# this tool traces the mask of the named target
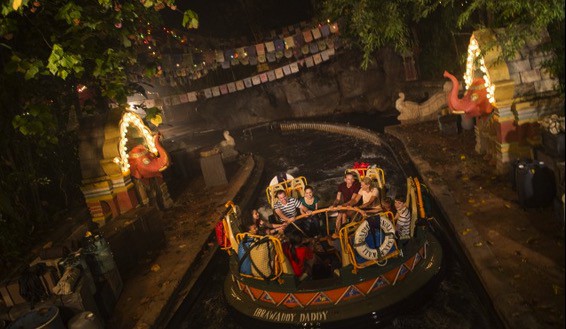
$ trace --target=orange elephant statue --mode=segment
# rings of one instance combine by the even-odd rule
[[[459,83],[455,76],[446,71],[445,71],[443,75],[452,81],[452,88],[447,97],[447,102],[452,114],[463,114],[469,118],[478,117],[489,114],[493,111],[493,106],[490,102],[487,96],[487,90],[485,86],[485,80],[482,78],[478,78],[474,79],[469,89],[461,99],[458,96]]]

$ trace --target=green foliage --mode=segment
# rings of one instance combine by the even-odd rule
[[[13,127],[26,136],[36,138],[40,146],[44,146],[43,143],[48,142],[52,144],[57,144],[58,140],[56,136],[57,132],[57,123],[55,118],[50,111],[54,110],[48,106],[36,104],[30,104],[24,113],[15,116],[12,122]]]
[[[426,0],[393,0],[385,1],[363,0],[358,1],[338,0],[325,0],[322,4],[322,12],[324,18],[337,19],[342,18],[341,27],[363,52],[362,67],[366,67],[371,60],[373,51],[385,46],[393,47],[399,53],[414,49],[415,37],[408,32],[413,28],[418,31],[422,28],[435,31],[435,33],[470,33],[477,29],[486,28],[496,29],[504,28],[506,33],[498,35],[498,41],[503,51],[504,58],[510,58],[534,36],[539,36],[543,30],[555,25],[564,26],[565,5],[563,0],[534,1],[530,0],[449,0],[440,1]],[[427,22],[438,27],[443,27],[446,21],[454,23],[451,27],[435,29],[423,24],[423,20],[434,15],[443,19]],[[564,52],[560,50],[560,44],[565,43],[563,38],[551,49],[562,60]],[[564,72],[557,60],[548,63],[553,66],[550,71]],[[445,49],[451,47],[448,40],[436,50],[440,54]],[[438,56],[436,64],[431,63],[431,67],[441,65],[446,59]]]
[[[33,228],[46,223],[53,214],[72,204],[73,200],[84,201],[78,188],[81,179],[78,158],[78,139],[74,133],[67,131],[70,111],[78,111],[79,118],[94,112],[105,112],[108,108],[108,103],[123,104],[134,89],[129,77],[146,74],[150,77],[158,71],[145,67],[155,67],[155,63],[146,63],[140,55],[138,46],[144,46],[142,34],[149,28],[160,29],[161,21],[159,10],[168,7],[176,9],[174,0],[92,1],[60,0],[7,0],[1,2],[0,27],[0,270],[24,251],[18,241],[28,241]],[[198,15],[190,11],[182,15],[190,20],[183,24],[190,28],[198,28]],[[87,86],[89,99],[79,99],[78,86]]]
[[[80,73],[84,71],[84,69],[81,65],[81,56],[69,54],[64,52],[62,46],[54,43],[51,54],[48,59],[47,69],[53,74],[65,80],[70,73],[74,73],[80,78]]]
[[[186,10],[183,15],[182,25],[186,27],[188,29],[194,29],[198,28],[198,16],[194,11],[190,10]]]

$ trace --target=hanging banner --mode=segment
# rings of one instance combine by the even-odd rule
[[[212,93],[211,88],[206,88],[204,91],[205,98],[208,98],[206,99],[213,97]]]
[[[282,68],[279,68],[275,69],[275,75],[276,79],[280,79],[284,77],[283,69]]]
[[[219,88],[221,94],[224,95],[228,93],[228,89],[226,84],[222,84],[224,85],[220,85]]]
[[[181,103],[187,103],[188,101],[188,97],[186,93],[184,94],[179,95],[179,99]]]
[[[260,77],[261,83],[265,83],[268,82],[268,78],[266,73],[262,73],[261,75],[260,73]]]
[[[257,55],[261,55],[265,54],[265,45],[262,43],[256,45],[256,51]]]
[[[334,56],[335,52],[335,49],[333,48],[329,48],[326,50],[329,56]]]
[[[309,50],[310,54],[314,54],[318,52],[319,51],[318,46],[316,42],[314,42],[309,44]]]
[[[284,39],[285,47],[285,49],[293,48],[295,45],[294,38],[291,36],[289,36]]]
[[[290,68],[292,73],[297,73],[299,71],[298,62],[294,62],[290,64]]]
[[[305,31],[301,34],[303,34],[304,41],[307,43],[311,42],[313,39],[313,38],[312,34],[310,30],[306,31]]]
[[[314,64],[317,65],[321,63],[322,62],[322,58],[320,53],[316,53],[318,54],[313,55]]]
[[[313,66],[314,66],[314,61],[312,56],[308,56],[310,57],[306,57],[305,60],[306,67],[309,68]]]
[[[243,81],[245,88],[251,88],[252,86],[252,78],[245,78]]]
[[[282,39],[278,39],[274,41],[275,50],[277,51],[281,51],[285,50],[285,43]]]
[[[267,53],[266,57],[268,62],[275,62],[276,60],[276,58],[275,53],[271,52],[272,53]]]
[[[321,31],[317,28],[315,28],[311,30],[311,32],[313,36],[314,39],[316,40],[321,38]]]
[[[257,85],[261,84],[261,80],[260,75],[257,75],[252,77],[252,82],[254,86]]]
[[[244,90],[245,88],[245,86],[243,80],[238,80],[238,82],[237,80],[235,84],[236,86],[236,90],[239,91]]]
[[[220,50],[216,50],[215,52],[215,56],[216,62],[220,63],[224,62],[224,53]]]
[[[268,71],[267,74],[268,81],[272,81],[276,80],[275,72],[272,70],[270,71]]]
[[[328,50],[326,50],[322,52],[321,55],[323,61],[327,61],[329,58]]]
[[[287,76],[291,74],[292,74],[291,71],[291,69],[289,65],[287,65],[283,67],[283,72],[285,75],[286,76]]]
[[[273,42],[271,40],[270,42],[266,42],[265,44],[265,48],[267,52],[268,53],[273,52],[275,51],[275,47]]]
[[[212,86],[212,95],[215,97],[220,96],[220,90],[218,86],[214,86],[213,88]]]
[[[188,94],[187,92],[188,101],[191,102],[196,102],[197,100],[197,92],[189,92]]]
[[[325,25],[322,25],[320,29],[321,31],[322,36],[324,37],[328,37],[330,34],[330,28],[328,24],[323,24]]]
[[[231,93],[232,93],[236,91],[236,87],[234,82],[231,82],[227,84],[228,92]]]

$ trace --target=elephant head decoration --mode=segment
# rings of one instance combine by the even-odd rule
[[[159,140],[160,134],[154,135],[155,146],[159,153],[158,157],[149,151],[146,146],[140,144],[132,148],[132,149],[129,153],[129,160],[131,175],[136,178],[142,180],[148,180],[154,177],[162,177],[161,172],[168,168],[170,162],[169,155],[165,149],[164,149]]]
[[[487,96],[487,90],[485,86],[485,80],[482,78],[478,78],[474,79],[468,90],[462,98],[458,98],[459,83],[455,76],[445,71],[443,75],[452,81],[452,88],[447,97],[447,102],[450,109],[453,114],[464,114],[469,118],[478,117],[493,112],[493,106],[490,102]]]

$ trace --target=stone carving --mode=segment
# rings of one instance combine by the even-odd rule
[[[238,155],[239,154],[237,150],[235,150],[235,142],[234,138],[230,135],[229,131],[226,130],[223,132],[224,140],[219,143],[219,148],[221,152],[223,161],[224,160],[228,161],[236,159]]]
[[[395,107],[400,113],[398,120],[402,122],[417,121],[423,121],[432,119],[436,119],[436,113],[447,107],[447,96],[452,87],[451,82],[446,82],[443,86],[443,90],[434,94],[427,100],[422,103],[419,103],[405,100],[405,94],[402,92],[399,93],[399,97],[395,103]]]

